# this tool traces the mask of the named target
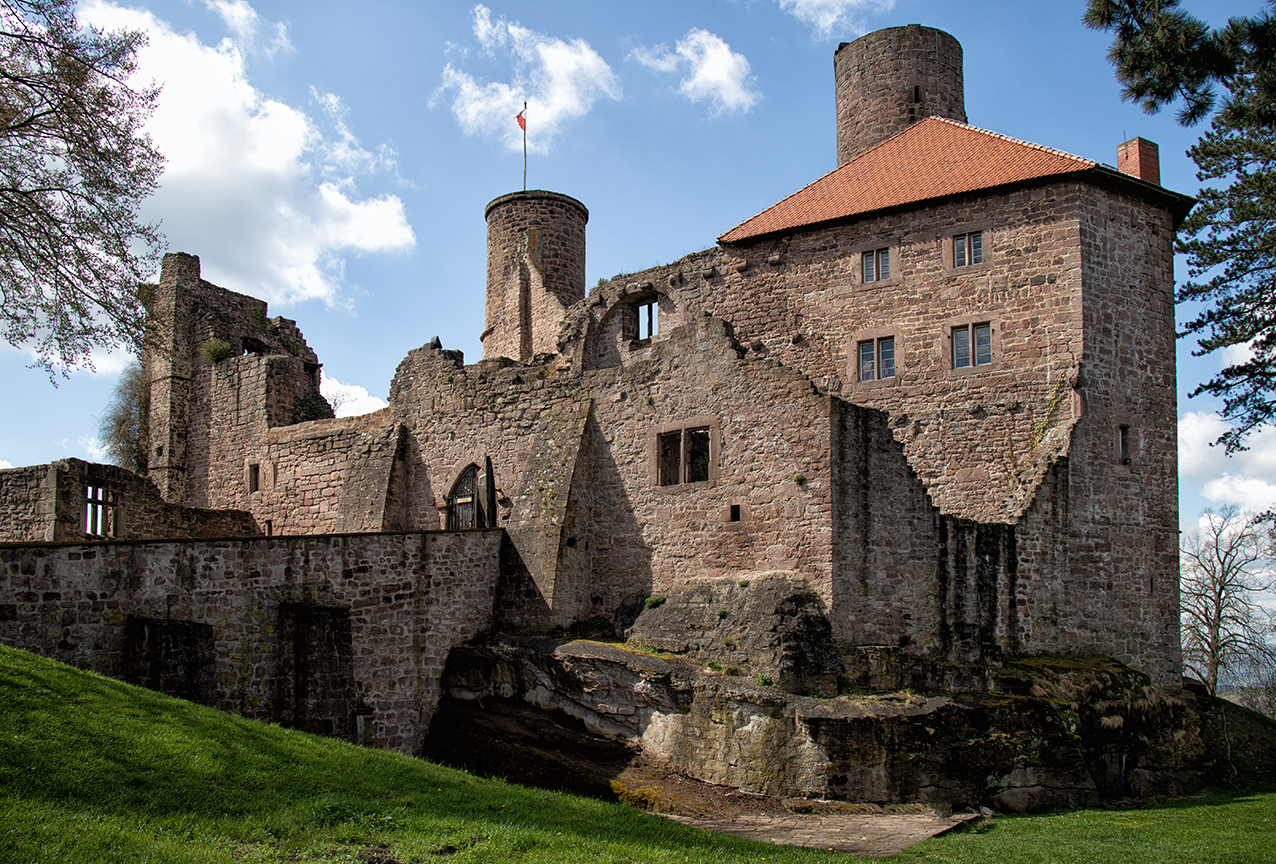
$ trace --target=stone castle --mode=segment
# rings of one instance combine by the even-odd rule
[[[0,473],[0,640],[242,712],[385,746],[419,752],[449,649],[491,628],[553,628],[602,619],[623,632],[653,599],[695,586],[796,579],[815,592],[836,643],[976,666],[1028,654],[1110,655],[1173,690],[1180,677],[1173,238],[1193,199],[1160,187],[1156,146],[1138,137],[1120,146],[1117,168],[967,125],[960,44],[945,32],[913,25],[874,32],[836,50],[837,168],[721,235],[710,249],[585,290],[585,205],[555,191],[517,191],[489,203],[483,360],[471,365],[436,343],[410,351],[395,372],[385,410],[338,420],[318,394],[320,362],[292,321],[268,317],[265,302],[202,281],[197,257],[169,254],[150,302],[143,363],[150,382],[148,478],[75,460]]]

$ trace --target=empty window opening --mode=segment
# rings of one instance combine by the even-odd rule
[[[659,333],[659,301],[653,300],[649,302],[636,305],[637,319],[635,338],[639,340],[650,339]]]
[[[471,465],[462,472],[447,500],[448,504],[447,530],[460,530],[485,527],[484,514],[479,503],[478,486],[478,470],[476,465]]]
[[[248,493],[256,493],[260,487],[260,468],[258,464],[250,464],[248,467]]]
[[[895,353],[894,336],[860,342],[858,348],[858,381],[870,381],[895,377]]]
[[[680,483],[681,465],[681,447],[682,431],[675,432],[658,435],[658,461],[659,485],[664,486],[676,485]]]
[[[686,482],[703,482],[709,479],[710,436],[708,427],[694,429],[688,429],[685,433],[685,442],[687,457]]]
[[[889,279],[891,275],[889,250],[885,248],[862,253],[862,279],[864,283],[869,283]]]
[[[266,520],[265,526],[266,528],[266,536],[273,536],[273,520]]]
[[[979,264],[983,263],[982,231],[954,235],[953,240],[953,261],[954,267],[961,267]]]
[[[118,497],[116,491],[100,486],[86,486],[86,509],[85,534],[101,537],[117,537],[118,509]]]
[[[1131,443],[1130,426],[1121,424],[1118,428],[1118,443],[1119,457],[1122,465],[1127,465],[1131,464]]]
[[[708,481],[710,472],[710,431],[708,427],[697,427],[659,434],[657,438],[657,468],[659,485],[666,486]]]
[[[957,369],[992,364],[991,330],[991,323],[979,323],[959,326],[952,330],[953,368]]]
[[[741,522],[741,508],[739,504],[731,504],[729,512],[729,522]]]
[[[912,101],[915,103],[921,103],[920,85],[914,85],[913,90],[913,94]]]
[[[160,445],[156,447],[156,456],[161,458],[164,454],[164,445]]]

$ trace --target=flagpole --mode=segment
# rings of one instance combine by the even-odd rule
[[[523,186],[523,191],[527,190],[527,141],[525,115],[527,108],[527,102],[525,101],[523,110],[524,114],[524,121],[521,125],[523,134]]]

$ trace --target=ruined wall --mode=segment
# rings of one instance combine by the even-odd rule
[[[38,542],[87,540],[96,535],[122,540],[165,538],[203,538],[252,536],[260,533],[250,514],[239,510],[206,510],[165,503],[152,482],[118,466],[89,463],[69,458],[52,464],[0,471],[0,542]]]
[[[219,287],[201,279],[198,257],[182,253],[165,254],[160,281],[150,295],[142,360],[151,394],[149,475],[169,503],[221,508],[237,506],[236,500],[224,496],[228,455],[231,471],[243,465],[239,455],[248,443],[264,434],[266,428],[333,414],[318,392],[320,364],[293,321],[279,317],[268,319],[266,302]]]
[[[1077,387],[1079,419],[1072,431],[1069,455],[1048,487],[1043,487],[1021,531],[1021,598],[1025,646],[1054,645],[1075,652],[1103,651],[1149,673],[1158,683],[1176,684],[1181,667],[1178,646],[1178,532],[1176,404],[1172,254],[1174,231],[1168,214],[1151,204],[1106,190],[1092,190],[1081,210],[1080,244],[1085,288],[1084,349]]]
[[[473,532],[352,535],[299,538],[0,546],[0,641],[84,668],[145,683],[162,680],[161,665],[176,689],[207,674],[216,687],[201,701],[251,718],[284,723],[404,752],[417,753],[438,697],[439,680],[448,651],[490,626],[498,576],[500,532]],[[167,660],[156,640],[171,645]]]
[[[1056,183],[938,204],[920,211],[899,212],[700,253],[669,266],[621,277],[573,313],[590,321],[570,320],[564,335],[586,328],[603,332],[641,285],[649,284],[665,294],[678,319],[708,311],[731,322],[750,355],[780,360],[847,401],[890,411],[896,437],[904,444],[910,463],[943,513],[977,521],[1011,523],[1018,519],[1048,464],[1067,448],[1067,430],[1075,416],[1072,389],[1081,352],[1081,272],[1078,223],[1082,184]],[[952,328],[969,323],[992,324],[993,363],[962,370],[952,368]],[[858,382],[856,354],[860,341],[893,337],[896,368],[893,378]],[[961,268],[952,267],[952,234],[969,230],[983,231],[984,263]],[[863,283],[860,255],[872,249],[890,249],[891,278]],[[642,358],[641,349],[620,355],[623,363]]]

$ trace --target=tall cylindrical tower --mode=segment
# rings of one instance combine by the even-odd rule
[[[881,29],[839,46],[834,57],[837,122],[837,153],[840,166],[924,117],[937,116],[965,122],[962,47],[953,36],[937,29],[911,24],[906,26]]]
[[[502,356],[528,362],[535,354],[556,352],[558,331],[566,308],[585,297],[585,227],[589,216],[585,205],[571,197],[550,191],[530,190],[503,195],[487,204],[485,215],[488,227],[485,329],[482,338],[484,359]]]

